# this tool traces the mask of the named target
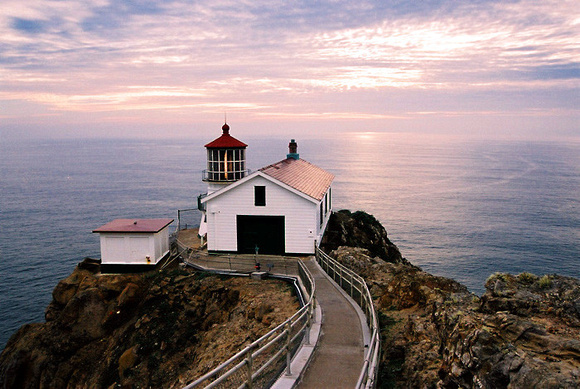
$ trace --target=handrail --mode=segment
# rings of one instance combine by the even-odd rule
[[[304,337],[305,344],[309,344],[309,332],[314,319],[315,297],[316,293],[314,279],[302,261],[298,260],[298,276],[302,282],[308,297],[306,304],[288,319],[209,372],[183,388],[188,389],[199,387],[212,388],[226,382],[228,387],[250,388],[261,387],[270,380],[276,378],[284,367],[287,375],[291,375],[290,366],[291,357]],[[284,354],[286,356],[285,361],[279,361]]]
[[[363,366],[355,388],[374,388],[376,385],[380,353],[380,329],[373,303],[373,300],[367,285],[363,278],[356,273],[341,264],[316,247],[315,252],[316,260],[323,269],[344,291],[348,293],[361,308],[365,314],[371,333],[370,343],[366,352]]]
[[[233,254],[209,255],[197,255],[196,251],[175,237],[173,241],[176,245],[177,255],[182,257],[186,263],[201,270],[218,271],[216,270],[243,273],[249,273],[255,271],[256,262],[261,264],[261,270],[266,270],[272,274],[276,274],[295,275],[297,271],[296,257],[288,257],[275,255]]]

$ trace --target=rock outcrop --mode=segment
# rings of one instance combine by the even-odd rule
[[[381,250],[369,250],[369,241],[375,240],[373,231],[370,237],[351,241],[352,247],[341,246],[332,251],[330,255],[365,278],[373,296],[380,321],[382,340],[382,355],[378,388],[577,388],[580,382],[580,280],[554,275],[539,277],[526,273],[515,276],[507,274],[496,274],[487,279],[485,295],[479,297],[469,292],[466,287],[451,279],[431,275],[403,260],[386,262],[380,254]]]
[[[12,336],[0,357],[0,388],[48,388],[181,387],[227,359],[253,340],[290,316],[299,308],[291,286],[284,282],[275,280],[256,281],[248,278],[216,276],[179,268],[143,274],[109,275],[98,275],[90,263],[85,262],[75,269],[72,274],[57,285],[53,292],[53,299],[46,311],[46,323],[24,325]]]
[[[396,246],[388,239],[387,232],[380,222],[373,216],[363,211],[357,211],[353,213],[347,210],[342,210],[331,214],[324,236],[321,243],[321,248],[327,252],[334,250],[341,246],[358,247],[367,249],[373,257],[378,257],[388,262],[396,263],[403,262],[407,263]]]
[[[485,294],[480,298],[468,292],[464,286],[450,279],[431,275],[409,265],[386,263],[363,249],[342,247],[332,253],[338,260],[364,276],[374,296],[382,330],[382,362],[378,387],[504,388],[577,388],[580,381],[580,280],[555,275],[538,277],[525,273],[519,275],[495,274],[487,281]]]

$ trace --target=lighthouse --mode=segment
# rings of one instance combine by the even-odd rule
[[[247,174],[245,153],[247,145],[233,137],[229,134],[230,128],[226,122],[222,127],[222,136],[205,145],[207,152],[207,168],[203,174],[203,181],[208,183],[208,195],[240,179],[244,178]]]
[[[247,176],[249,172],[246,167],[246,151],[247,145],[230,135],[230,126],[225,122],[222,128],[222,135],[211,142],[205,145],[207,152],[207,163],[206,168],[203,172],[203,176],[202,180],[208,184],[207,193],[198,196],[198,209],[202,212],[202,216],[200,224],[199,235],[203,238],[207,231],[207,221],[205,205],[200,201],[207,196]]]
[[[288,146],[288,153],[279,153],[286,158],[246,175],[243,161],[238,169],[235,162],[231,164],[232,158],[244,159],[245,144],[230,139],[229,127],[224,127],[224,135],[205,146],[208,151],[208,171],[203,175],[208,184],[208,193],[199,200],[199,209],[203,212],[203,216],[199,234],[207,243],[208,253],[229,253],[277,255],[296,255],[313,254],[316,246],[321,240],[332,212],[332,184],[334,175],[302,159],[298,152],[297,142],[292,138]],[[236,152],[228,153],[232,149],[240,152],[236,158]]]

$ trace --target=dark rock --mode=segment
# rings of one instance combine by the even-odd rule
[[[336,249],[341,246],[357,247],[367,249],[372,257],[378,257],[388,262],[396,263],[405,261],[397,247],[388,239],[386,230],[375,217],[363,211],[359,211],[352,213],[347,210],[342,210],[331,214],[321,246],[325,251],[329,252]]]
[[[90,271],[92,273],[96,273],[100,271],[101,260],[99,259],[94,259],[87,257],[85,257],[82,262],[79,263],[78,266],[79,269]]]

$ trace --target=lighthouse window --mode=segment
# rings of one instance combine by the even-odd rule
[[[255,191],[255,197],[254,195],[255,202],[255,206],[265,206],[266,204],[266,187],[264,186],[256,186],[254,187]]]
[[[244,177],[247,172],[245,168],[245,153],[243,149],[208,149],[207,179],[210,181],[235,181]]]

